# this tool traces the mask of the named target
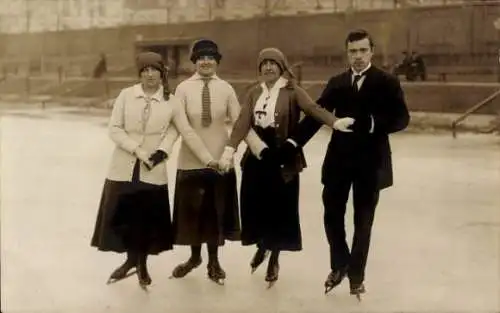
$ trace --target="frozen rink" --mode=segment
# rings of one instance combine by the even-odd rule
[[[239,243],[229,243],[222,249],[221,264],[227,273],[226,286],[219,286],[206,279],[206,250],[202,251],[205,263],[185,278],[178,280],[168,279],[174,266],[188,257],[189,249],[182,246],[148,260],[153,283],[148,294],[140,289],[135,276],[112,285],[105,284],[110,272],[124,260],[122,255],[99,252],[90,245],[101,190],[113,146],[108,137],[103,118],[70,116],[46,113],[32,116],[6,115],[0,120],[1,144],[1,246],[2,312],[78,313],[118,312],[122,313],[143,312],[209,313],[215,312],[363,312],[427,311],[498,312],[500,308],[500,137],[491,135],[460,134],[454,141],[450,134],[399,134],[391,137],[396,186],[383,192],[376,213],[366,279],[367,293],[360,304],[349,294],[347,280],[325,297],[323,283],[329,271],[328,248],[323,228],[320,175],[321,165],[329,135],[327,131],[319,133],[304,149],[309,166],[301,176],[301,214],[304,251],[282,254],[280,280],[268,291],[264,280],[265,264],[251,276],[249,262],[255,248],[241,247]],[[176,154],[169,159],[170,191],[172,195],[175,176]],[[347,218],[348,236],[352,234],[352,208],[349,203]]]

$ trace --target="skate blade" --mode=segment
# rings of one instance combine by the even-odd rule
[[[169,279],[180,279],[186,277],[189,273],[186,274],[181,276],[177,276],[173,275],[173,274],[169,276]]]
[[[256,267],[252,267],[251,270],[251,274],[255,274],[253,273],[258,269]]]
[[[137,271],[133,271],[128,273],[122,278],[116,279],[111,278],[110,277],[106,283],[108,285],[116,283],[125,279],[137,273],[135,272]]]
[[[330,292],[330,291],[334,289],[334,287],[332,286],[326,286],[325,289],[325,293],[324,291],[325,295]]]
[[[148,285],[143,284],[139,283],[140,288],[147,293],[149,293],[149,290]]]
[[[276,281],[270,281],[269,283],[268,281],[267,288],[268,289],[270,289],[275,285]]]
[[[360,302],[362,301],[361,296],[360,294],[357,294],[355,295],[359,303]]]
[[[209,280],[217,284],[217,285],[224,286],[225,284],[225,279],[215,279],[209,278]]]

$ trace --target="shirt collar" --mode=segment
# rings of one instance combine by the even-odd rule
[[[371,61],[366,68],[359,72],[357,72],[351,67],[352,76],[359,75],[364,75],[371,67]]]
[[[145,94],[141,83],[139,83],[133,86],[134,94],[136,98],[146,98],[146,94]],[[151,96],[151,99],[154,99],[158,101],[159,102],[162,100],[163,96],[163,86],[160,85],[160,86],[156,93]]]
[[[190,80],[203,80],[205,77],[201,75],[197,72],[193,74],[189,79]],[[213,74],[210,78],[212,79],[219,80],[220,78],[215,74]]]
[[[288,82],[289,81],[285,78],[281,76],[275,83],[271,89],[268,89],[267,85],[263,81],[261,84],[262,89],[270,92],[271,90],[280,89],[286,86]]]

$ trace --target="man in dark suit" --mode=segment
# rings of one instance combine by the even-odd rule
[[[357,30],[348,34],[345,43],[350,69],[330,79],[317,102],[331,112],[335,111],[336,120],[323,165],[322,172],[324,215],[324,225],[330,248],[331,271],[325,283],[326,293],[341,283],[345,276],[349,277],[351,294],[358,295],[365,292],[364,279],[372,226],[380,190],[393,185],[391,152],[388,135],[406,128],[410,119],[403,92],[398,79],[371,64],[374,48],[373,40],[365,30]],[[303,147],[321,127],[321,123],[310,117],[305,117],[279,153],[283,158],[290,157],[298,146]],[[351,184],[353,188],[354,222],[354,230],[353,243],[350,252],[347,244],[344,218]]]

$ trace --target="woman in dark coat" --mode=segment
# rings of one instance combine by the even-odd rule
[[[289,134],[293,132],[299,121],[301,111],[313,116],[325,124],[333,126],[334,119],[332,114],[320,107],[311,100],[305,91],[295,83],[285,57],[282,52],[274,48],[266,48],[259,53],[258,66],[263,82],[251,89],[237,121],[233,128],[229,142],[219,162],[221,169],[225,171],[233,166],[233,153],[247,133],[253,129],[267,145],[258,158],[247,149],[242,159],[242,178],[240,199],[242,230],[242,245],[257,245],[257,250],[251,262],[252,272],[266,259],[267,251],[271,251],[265,281],[272,283],[278,279],[280,251],[301,251],[302,245],[299,212],[299,174],[306,165],[302,150],[297,150],[293,157],[288,160],[282,159],[279,152]],[[286,79],[286,74],[292,79]]]
[[[101,251],[127,252],[127,260],[111,274],[110,280],[117,280],[125,278],[130,270],[135,267],[140,285],[145,286],[151,284],[151,279],[146,266],[147,256],[151,254],[155,255],[173,248],[173,241],[167,180],[166,161],[178,136],[177,130],[169,125],[181,102],[170,95],[167,84],[167,73],[160,55],[150,52],[138,54],[137,67],[141,82],[121,91],[114,104],[109,124],[109,134],[112,140],[116,144],[107,176],[104,185],[91,245]]]

